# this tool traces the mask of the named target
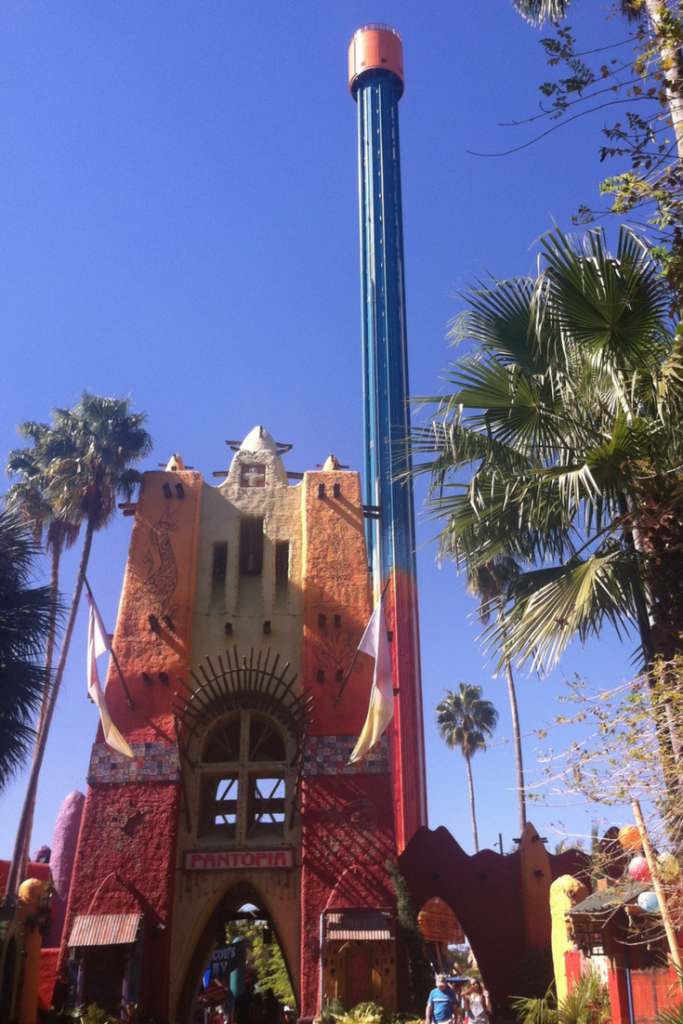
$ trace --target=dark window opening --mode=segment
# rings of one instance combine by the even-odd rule
[[[286,600],[288,592],[289,573],[290,546],[289,541],[277,541],[275,547],[275,565],[276,587],[276,600],[281,601]]]
[[[202,758],[204,762],[215,763],[238,761],[240,754],[240,739],[241,721],[239,716],[221,724],[211,732]]]
[[[247,817],[247,838],[274,838],[282,835],[285,817],[285,784],[284,773],[273,773],[265,777],[250,775],[249,780],[249,793]]]
[[[227,558],[228,550],[227,543],[223,542],[218,542],[213,545],[211,599],[212,604],[222,604],[225,594],[225,587],[227,568]]]
[[[240,520],[240,537],[239,570],[241,575],[257,576],[262,574],[264,541],[263,528],[264,521],[262,517],[248,517]]]
[[[248,758],[250,762],[275,761],[284,761],[286,757],[285,745],[282,737],[269,719],[260,719],[252,714],[250,725],[249,748]]]
[[[237,832],[237,822],[239,779],[238,773],[229,775],[217,776],[204,776],[202,780],[202,789],[201,812],[199,834],[204,835],[219,835],[228,840],[235,840]]]

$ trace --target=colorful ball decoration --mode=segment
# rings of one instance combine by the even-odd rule
[[[640,893],[637,899],[638,906],[644,911],[648,913],[655,913],[659,911],[659,901],[656,893],[652,891]]]
[[[629,874],[633,880],[641,882],[647,882],[652,880],[646,858],[642,856],[636,856],[631,861],[628,868]]]
[[[660,855],[657,859],[657,865],[661,879],[666,883],[672,883],[679,880],[681,875],[679,863],[674,855],[667,853]]]
[[[621,845],[626,849],[635,850],[642,848],[642,841],[639,830],[636,825],[627,825],[620,829],[618,835],[618,839]]]

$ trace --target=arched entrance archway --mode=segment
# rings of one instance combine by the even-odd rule
[[[271,925],[281,948],[296,1000],[300,1000],[301,926],[301,821],[299,807],[304,745],[312,707],[311,694],[297,692],[288,664],[278,670],[279,657],[252,651],[241,659],[236,650],[217,657],[218,670],[208,657],[200,670],[203,681],[191,672],[196,686],[178,705],[178,722],[182,729],[183,789],[184,815],[180,817],[177,841],[179,867],[173,911],[170,1011],[173,1020],[190,1021],[202,971],[215,945],[219,924],[248,902],[258,906]]]
[[[418,921],[425,944],[426,951],[435,973],[452,974],[452,958],[449,952],[449,946],[465,944],[466,939],[464,931],[448,903],[439,897],[433,897],[426,902],[418,913]]]
[[[517,852],[504,856],[486,848],[470,857],[445,827],[432,831],[424,827],[416,832],[398,859],[398,868],[406,880],[415,906],[421,907],[434,896],[443,899],[453,911],[464,930],[494,1006],[505,1004],[510,997],[520,993],[520,975],[532,961],[537,961],[538,973],[545,969],[544,957],[551,975],[549,892],[551,882],[562,874],[579,875],[587,869],[587,857],[578,850],[570,850],[557,856],[548,853],[541,838],[531,823],[526,824]]]
[[[189,1024],[193,1021],[204,970],[225,929],[226,921],[240,919],[241,909],[246,903],[258,907],[258,920],[267,921],[281,950],[293,991],[298,999],[299,968],[294,941],[298,937],[292,934],[291,917],[278,912],[255,885],[243,877],[228,883],[220,894],[204,908],[205,912],[198,921],[187,950],[178,980],[176,1009],[171,1019]]]

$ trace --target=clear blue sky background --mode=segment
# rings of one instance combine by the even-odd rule
[[[332,452],[355,469],[362,464],[362,435],[356,129],[356,110],[347,90],[346,53],[353,30],[370,21],[388,21],[404,35],[406,90],[400,105],[411,385],[414,394],[434,393],[449,353],[445,340],[448,321],[464,306],[456,292],[487,271],[500,276],[529,273],[535,265],[534,241],[556,221],[567,229],[579,203],[594,202],[604,170],[597,161],[600,121],[581,121],[510,157],[486,160],[467,151],[498,151],[527,140],[526,130],[499,126],[534,112],[546,72],[539,32],[523,22],[506,0],[408,2],[385,0],[6,0],[0,7],[0,331],[3,354],[0,453],[18,445],[14,427],[24,419],[49,420],[51,407],[76,403],[83,387],[105,395],[129,395],[136,410],[147,410],[155,447],[148,468],[178,452],[207,478],[230,464],[224,438],[241,438],[258,422],[295,448],[286,458],[290,470],[310,470]],[[464,680],[480,684],[502,713],[495,746],[473,761],[481,844],[518,836],[513,750],[505,682],[492,679],[476,641],[479,627],[468,618],[474,607],[452,567],[437,568],[433,545],[418,554],[431,827],[445,824],[468,851],[472,846],[464,763],[437,740],[432,711],[445,690]],[[57,810],[66,793],[84,784],[97,719],[85,687],[85,615],[82,610],[43,768],[32,847],[49,843]],[[95,541],[89,576],[106,621],[113,630],[132,522],[121,517]],[[609,637],[585,651],[571,647],[561,670],[588,674],[595,684],[613,685],[629,677],[630,648]],[[549,679],[519,678],[522,729],[527,733],[550,722],[558,711],[561,671]],[[601,2],[580,0],[571,21],[585,49],[625,37],[626,30]],[[573,833],[586,834],[597,811],[556,802],[529,810],[531,818],[552,844],[560,821]],[[0,798],[0,856],[9,857],[26,779],[18,776]],[[535,767],[537,740],[525,739],[526,766]],[[65,559],[64,590],[72,585],[76,554]],[[419,542],[426,546],[434,530],[422,522]]]

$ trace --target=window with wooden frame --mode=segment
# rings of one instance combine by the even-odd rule
[[[291,797],[292,773],[288,770],[286,738],[280,726],[272,717],[250,709],[243,709],[227,716],[214,725],[205,740],[201,763],[201,788],[199,834],[206,837],[213,836],[238,845],[259,844],[282,841],[285,835],[287,806]]]

